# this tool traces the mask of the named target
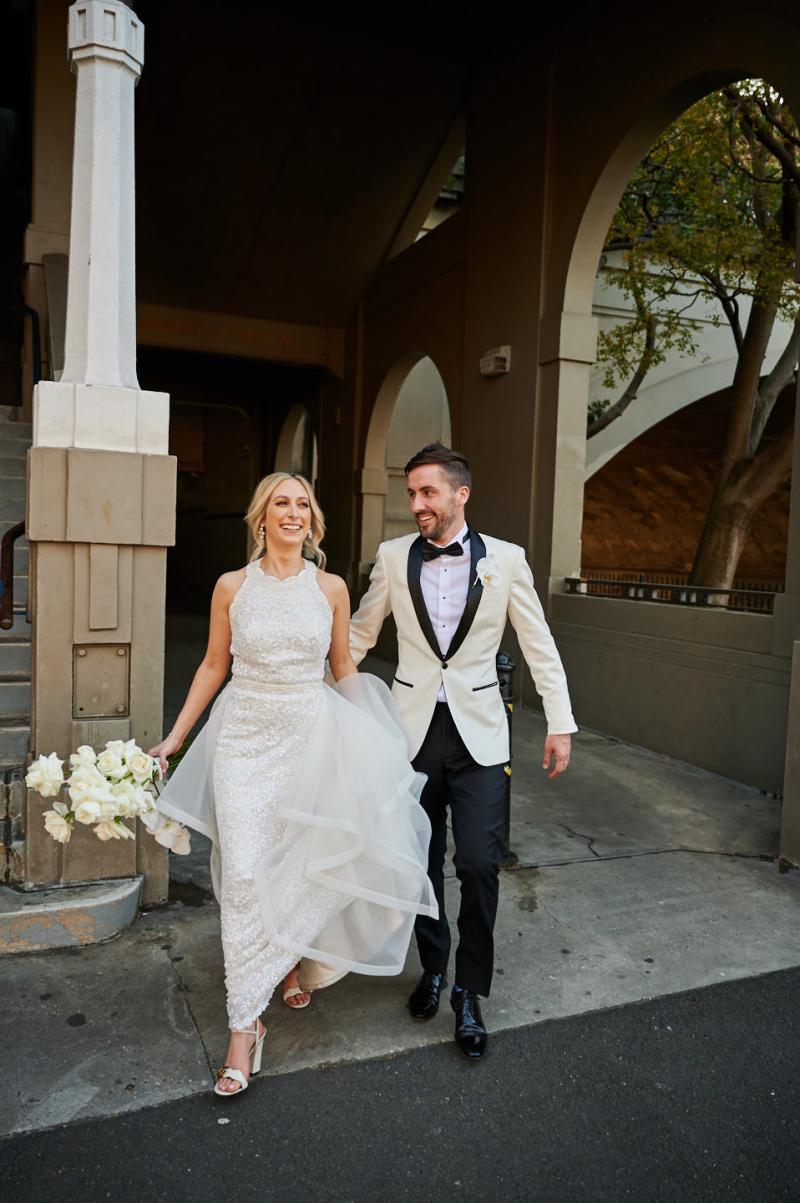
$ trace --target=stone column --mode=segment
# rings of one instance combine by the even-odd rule
[[[33,644],[32,752],[67,753],[83,742],[99,747],[108,739],[135,737],[146,748],[161,736],[166,547],[174,542],[176,461],[168,455],[169,396],[140,390],[136,376],[134,217],[134,90],[143,62],[143,25],[132,10],[118,0],[81,0],[69,9],[70,64],[77,78],[64,372],[60,381],[42,381],[33,392],[33,446],[30,453],[27,516],[31,553]],[[58,846],[44,832],[40,814],[46,805],[32,792],[27,803],[25,877],[29,886],[145,874],[145,902],[166,896],[167,871],[165,854],[141,828],[136,841],[101,843],[88,828],[79,829],[67,846]]]
[[[787,740],[783,794],[780,852],[782,867],[800,868],[800,641],[796,641],[794,645],[787,730]]]
[[[539,583],[542,600],[553,592],[562,592],[564,578],[580,572],[583,486],[585,474],[586,432],[585,398],[588,391],[588,377],[596,356],[597,323],[593,316],[563,312],[543,320],[541,325],[539,395],[537,403],[534,478],[535,497],[534,508],[534,574]]]

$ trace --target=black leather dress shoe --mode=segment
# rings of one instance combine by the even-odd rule
[[[453,991],[451,998],[451,1005],[455,1013],[455,1042],[460,1051],[470,1059],[478,1059],[484,1055],[488,1041],[487,1031],[484,1026],[477,994],[465,989],[460,991]]]
[[[427,972],[422,975],[416,988],[409,997],[408,1005],[412,1018],[419,1020],[427,1020],[433,1018],[438,1011],[441,992],[446,983],[444,974],[432,974]]]

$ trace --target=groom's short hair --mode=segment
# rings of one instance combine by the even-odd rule
[[[471,474],[469,462],[465,456],[438,441],[427,444],[409,460],[404,469],[406,476],[414,469],[423,465],[436,464],[442,468],[454,489],[464,486],[471,488]]]

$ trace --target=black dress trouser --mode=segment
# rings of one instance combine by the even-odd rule
[[[447,704],[439,702],[436,707],[425,741],[413,762],[414,768],[429,777],[420,800],[432,825],[428,870],[439,908],[439,918],[417,917],[415,931],[423,970],[430,973],[446,973],[450,950],[450,931],[445,912],[444,885],[444,862],[447,844],[447,808],[450,804],[455,855],[453,863],[462,888],[458,923],[459,937],[455,965],[455,984],[486,997],[491,987],[494,953],[493,932],[498,902],[499,872],[506,789],[504,765],[481,766],[472,758],[459,734]]]

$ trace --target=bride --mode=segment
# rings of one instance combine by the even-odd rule
[[[349,652],[349,599],[344,580],[324,571],[324,518],[309,483],[302,477],[284,472],[268,475],[256,488],[246,518],[256,549],[247,567],[221,576],[212,595],[209,644],[172,731],[151,751],[165,769],[232,668],[231,680],[158,799],[158,810],[208,836],[212,842],[211,870],[220,909],[230,1042],[214,1091],[224,1096],[243,1092],[260,1067],[265,1028],[260,1018],[276,986],[284,980],[285,1002],[307,1005],[309,988],[330,984],[350,970],[373,975],[394,975],[402,970],[416,914],[437,916],[436,902],[426,872],[430,824],[418,801],[424,779],[409,765],[405,739],[395,719],[389,689],[378,679],[358,672]],[[336,686],[323,684],[326,657]]]

